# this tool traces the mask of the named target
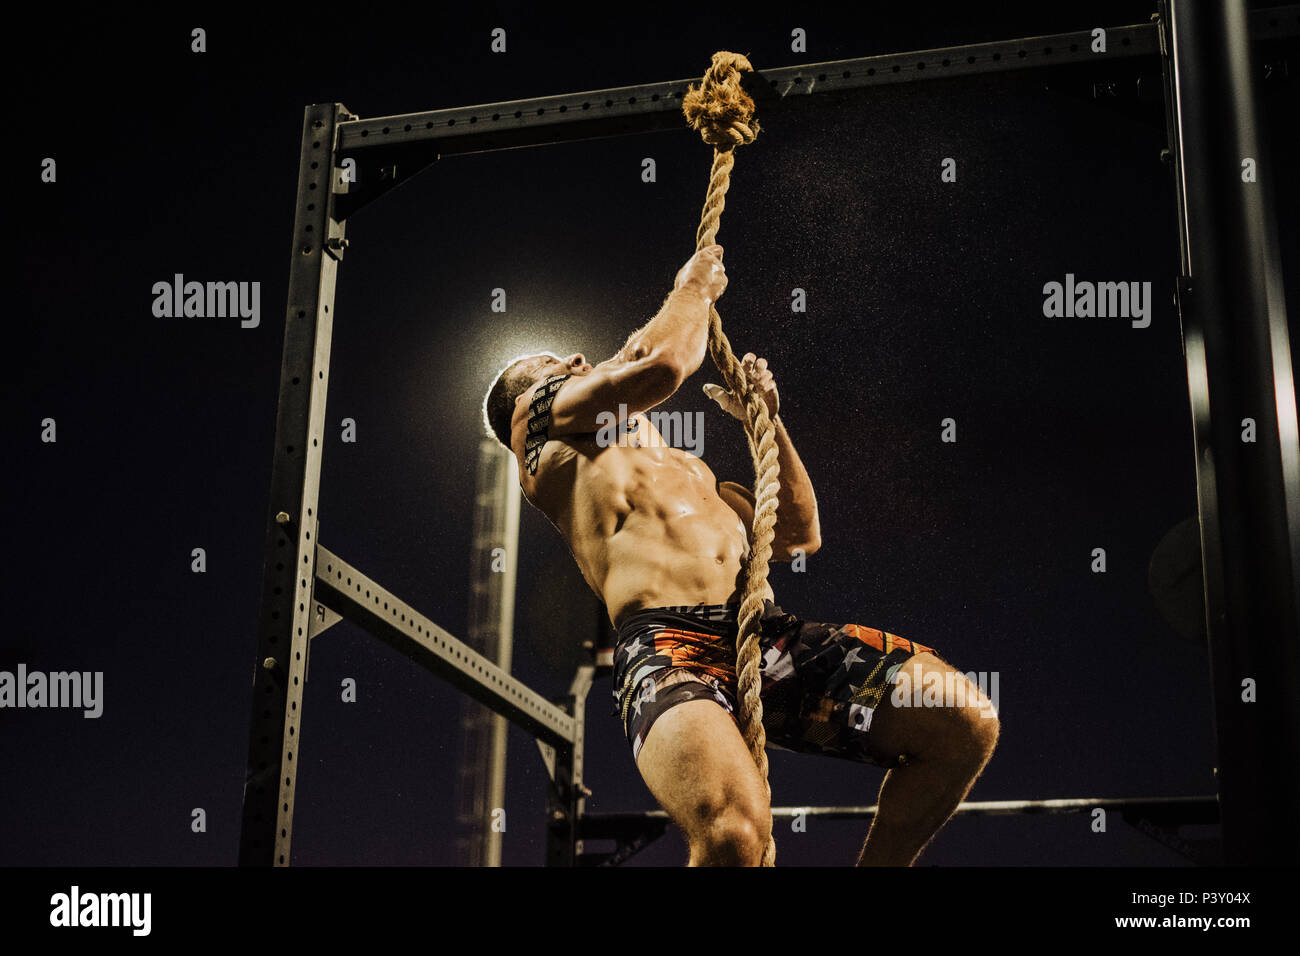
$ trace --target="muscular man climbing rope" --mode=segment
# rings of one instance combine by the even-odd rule
[[[502,370],[488,392],[483,412],[490,432],[516,455],[524,497],[546,515],[566,540],[587,582],[604,603],[616,633],[614,694],[636,765],[651,792],[687,837],[691,865],[757,865],[769,843],[771,820],[766,785],[736,725],[736,618],[755,499],[741,484],[718,481],[702,460],[663,441],[645,412],[666,400],[702,365],[712,304],[727,287],[720,245],[698,251],[682,268],[661,310],[610,359],[593,366],[580,353],[562,359],[546,353],[518,359]],[[761,625],[763,723],[769,747],[827,754],[889,768],[879,792],[877,813],[858,858],[859,865],[910,865],[963,799],[992,754],[999,728],[991,702],[930,648],[870,627],[805,622],[766,600]],[[788,561],[821,546],[818,512],[812,485],[779,416],[778,392],[768,363],[750,354],[741,363],[775,423],[781,480],[772,560]],[[915,687],[966,688],[932,706],[912,707],[917,695],[890,695],[903,671]],[[743,412],[731,391],[708,385],[705,390],[736,418]],[[618,421],[618,436],[610,440],[610,415]]]

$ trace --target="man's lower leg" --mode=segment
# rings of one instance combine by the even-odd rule
[[[891,769],[885,776],[878,799],[878,809],[858,860],[858,866],[910,866],[969,792],[992,753],[992,742],[975,746],[955,747],[907,758],[904,765]]]

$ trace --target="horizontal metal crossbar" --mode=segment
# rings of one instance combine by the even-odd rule
[[[440,156],[670,129],[686,129],[680,113],[681,99],[695,78],[349,121],[339,124],[339,155],[352,157],[373,149],[426,143]],[[1107,28],[1105,53],[1092,52],[1093,38],[1090,30],[756,70],[746,84],[760,104],[760,115],[806,95],[847,91],[877,86],[1049,66],[1108,61],[1159,54],[1158,27],[1153,22]],[[1250,27],[1257,40],[1293,36],[1300,32],[1300,4],[1255,10]]]
[[[552,746],[572,745],[576,735],[575,718],[511,675],[323,547],[316,547],[314,600],[324,604],[475,699]]]
[[[1177,815],[1183,823],[1215,823],[1218,819],[1218,798],[1214,795],[1141,798],[1075,798],[1036,800],[983,801],[961,803],[955,812],[959,815],[1001,815],[1082,813],[1098,808],[1141,814]],[[651,811],[592,814],[583,815],[579,835],[584,839],[615,838],[627,832],[628,826],[642,821],[669,820],[668,814],[660,809]],[[773,820],[788,821],[796,818],[849,819],[874,817],[879,807],[872,806],[772,807]]]
[[[535,145],[614,135],[686,128],[681,115],[681,99],[696,78],[350,121],[339,124],[339,155],[354,156],[377,147],[406,147],[423,142],[442,155]],[[760,105],[760,116],[803,96],[925,80],[1085,62],[1101,62],[1160,53],[1158,31],[1153,23],[1114,27],[1106,30],[1106,53],[1092,52],[1093,39],[1090,30],[757,70],[745,83]]]
[[[1071,798],[1036,800],[981,801],[960,803],[956,814],[968,815],[1068,814],[1090,811],[1097,808],[1141,813],[1150,811],[1177,808],[1208,813],[1211,817],[1205,822],[1214,822],[1217,818],[1218,797],[1212,795],[1144,798]],[[773,814],[781,819],[793,818],[798,813],[806,817],[839,818],[874,816],[877,806],[866,807],[796,807],[774,808]]]

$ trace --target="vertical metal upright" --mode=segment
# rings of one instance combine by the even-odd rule
[[[1215,714],[1224,860],[1228,864],[1292,864],[1300,847],[1300,613],[1300,456],[1294,383],[1272,191],[1274,173],[1262,139],[1246,7],[1244,0],[1163,0],[1160,20],[1171,150],[1175,162],[1182,269],[1177,295],[1183,333],[1196,454],[1198,500]],[[1255,441],[1244,441],[1245,419],[1255,422]]]
[[[335,217],[336,133],[339,122],[356,118],[340,103],[312,105],[305,110],[293,231],[288,298],[264,548],[261,593],[256,630],[256,652],[252,664],[253,699],[239,856],[240,865],[289,865],[293,807],[301,743],[302,707],[309,643],[320,477],[337,265],[345,247],[343,222]]]
[[[579,665],[566,697],[557,702],[574,717],[574,739],[571,743],[553,747],[538,741],[549,773],[547,803],[546,866],[576,866],[585,850],[579,835],[580,821],[585,812],[586,796],[590,793],[584,782],[585,742],[585,711],[587,699],[596,671],[594,645],[584,647],[584,659]]]
[[[479,445],[470,567],[470,598],[466,642],[507,672],[511,670],[520,505],[520,493],[514,456],[493,439],[485,438]],[[461,703],[462,752],[457,775],[457,864],[465,866],[500,866],[501,857],[501,833],[493,828],[493,811],[504,806],[508,720],[468,696]]]

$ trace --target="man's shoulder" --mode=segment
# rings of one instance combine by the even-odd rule
[[[526,500],[553,520],[567,508],[580,475],[584,458],[582,443],[584,438],[589,440],[591,436],[565,435],[549,440],[538,455],[536,469],[530,474],[519,455],[515,456],[520,486]]]
[[[517,400],[511,421],[511,449],[530,471],[535,471],[537,459],[543,446],[550,438],[551,411],[556,394],[571,375],[561,373],[553,375],[534,384]]]
[[[512,451],[515,458],[521,484],[530,500],[535,489],[541,486],[550,486],[558,480],[572,480],[575,476],[571,470],[563,468],[580,458],[583,445],[595,437],[591,434],[566,434],[555,436],[547,436],[545,441],[529,444],[529,434],[525,418],[523,424],[518,425],[512,433]],[[561,477],[561,471],[569,472]]]

